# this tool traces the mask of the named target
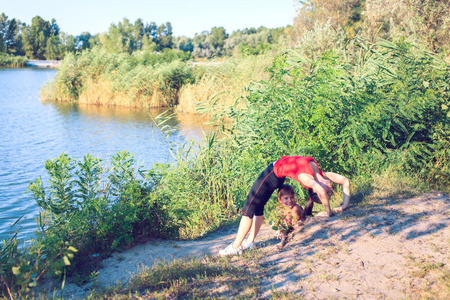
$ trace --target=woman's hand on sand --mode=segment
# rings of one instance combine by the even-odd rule
[[[341,212],[344,210],[343,207],[344,206],[339,206],[341,207],[338,207],[331,210],[336,213]]]
[[[319,212],[316,216],[317,217],[330,217],[333,215],[329,216],[328,213],[325,211],[321,211],[323,212]]]

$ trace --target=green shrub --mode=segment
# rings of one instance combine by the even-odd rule
[[[449,65],[436,56],[401,42],[397,43],[383,41],[375,45],[359,44],[361,55],[354,51],[347,51],[353,58],[341,57],[330,51],[313,60],[308,60],[293,51],[278,57],[269,70],[271,76],[270,80],[258,83],[262,86],[254,89],[244,102],[246,109],[229,111],[229,119],[233,120],[228,130],[233,134],[229,136],[245,152],[260,152],[269,162],[283,155],[309,155],[315,157],[323,169],[352,174],[375,173],[383,170],[393,164],[401,166],[404,172],[418,172],[429,179],[429,175],[439,176],[440,180],[448,180],[448,151],[450,127],[449,100]]]
[[[45,167],[50,176],[48,188],[45,188],[41,179],[37,179],[30,189],[41,210],[38,235],[40,243],[49,242],[50,238],[55,243],[62,240],[69,243],[79,249],[81,256],[90,255],[99,252],[108,252],[131,243],[136,239],[145,236],[159,237],[168,225],[163,222],[165,216],[149,186],[146,184],[145,173],[135,167],[135,160],[133,155],[125,151],[119,153],[111,158],[111,168],[105,169],[102,165],[102,160],[86,154],[82,162],[70,158],[66,153],[55,159],[46,161]]]

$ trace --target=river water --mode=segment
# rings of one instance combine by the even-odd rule
[[[44,165],[45,160],[56,158],[62,153],[67,153],[71,158],[82,159],[86,153],[107,160],[119,151],[126,150],[134,154],[136,160],[147,169],[154,163],[162,163],[172,161],[169,151],[169,144],[162,134],[153,125],[149,113],[154,117],[163,112],[162,108],[148,111],[140,109],[71,104],[39,101],[39,88],[54,77],[56,70],[48,69],[22,68],[24,69],[0,69],[0,236],[0,240],[7,238],[13,232],[19,229],[19,238],[28,239],[36,228],[37,206],[30,193],[26,193],[29,184],[39,177],[43,178],[45,184],[48,177]],[[168,137],[171,143],[183,144],[190,140],[197,141],[201,139],[203,126],[197,118],[189,115],[179,116],[167,124],[178,128]],[[10,226],[23,215],[22,219],[15,227]]]

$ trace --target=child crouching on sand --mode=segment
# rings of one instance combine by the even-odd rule
[[[281,242],[277,246],[281,251],[288,241],[289,235],[292,232],[302,223],[305,221],[305,216],[302,208],[296,203],[295,198],[295,192],[292,186],[288,185],[283,185],[278,191],[278,199],[279,205],[276,211],[276,219],[273,223],[272,229],[276,231],[277,239],[281,238]]]

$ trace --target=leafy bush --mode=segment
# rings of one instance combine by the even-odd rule
[[[0,295],[8,294],[12,298],[11,294],[17,292],[27,294],[38,284],[38,280],[45,276],[60,277],[70,264],[77,250],[73,247],[64,242],[60,241],[55,244],[49,245],[37,243],[33,243],[27,246],[19,247],[16,236],[12,236],[10,239],[2,241],[0,245]]]
[[[154,192],[155,184],[158,180],[158,172],[152,170],[145,172],[135,167],[135,160],[133,155],[125,151],[118,153],[111,158],[111,166],[108,170],[101,160],[86,154],[81,162],[71,158],[66,154],[61,154],[58,158],[45,161],[45,167],[50,177],[46,186],[40,177],[29,188],[39,207],[38,229],[33,240],[29,241],[27,246],[19,247],[15,236],[0,245],[0,279],[8,291],[17,291],[16,286],[20,287],[22,292],[28,293],[37,284],[38,280],[46,276],[61,276],[65,270],[71,271],[82,268],[83,264],[99,254],[106,255],[114,250],[131,244],[139,239],[153,237],[178,237],[178,226],[169,222],[170,208],[156,198]]]
[[[61,241],[67,242],[74,246],[80,251],[81,257],[100,252],[108,252],[131,243],[136,239],[145,236],[160,237],[170,225],[164,223],[165,216],[154,195],[151,191],[152,187],[146,184],[145,173],[134,168],[135,161],[133,155],[127,152],[120,152],[111,158],[111,168],[105,169],[102,165],[102,160],[86,154],[82,162],[70,158],[66,153],[55,159],[46,161],[45,167],[50,176],[49,185],[46,189],[41,179],[37,179],[30,189],[41,210],[39,221],[40,230],[37,234],[40,243],[57,243]]]

